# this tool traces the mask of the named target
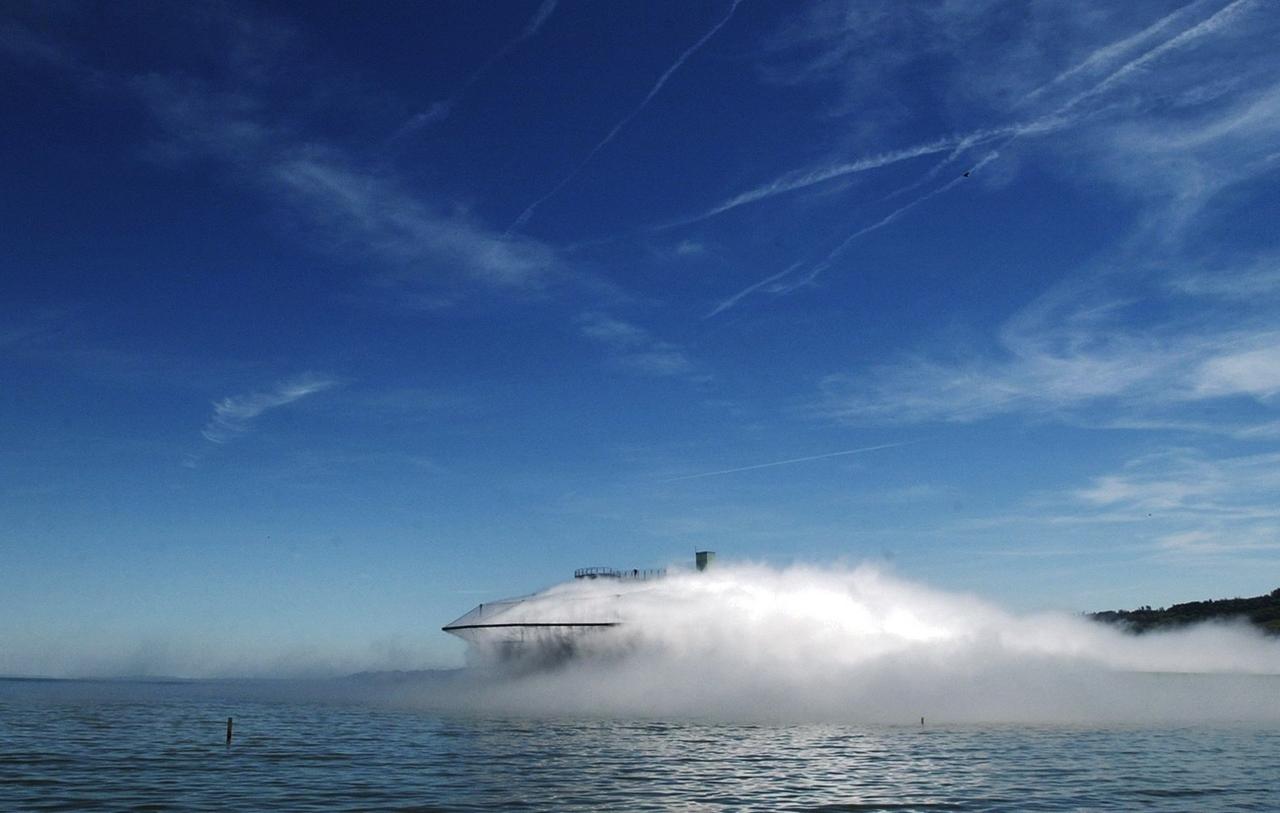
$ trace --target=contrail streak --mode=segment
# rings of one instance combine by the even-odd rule
[[[1151,48],[1105,77],[1093,86],[1071,98],[1054,111],[1024,126],[1011,127],[1003,134],[998,130],[986,131],[995,136],[1008,135],[995,146],[995,153],[1020,137],[1066,128],[1088,114],[1066,115],[1081,102],[1102,92],[1131,73],[1166,53],[1201,37],[1215,32],[1227,24],[1247,6],[1254,4],[1255,0],[1234,0],[1210,17]],[[1022,101],[1029,101],[1048,89],[1093,66],[1103,63],[1167,28],[1194,7],[1205,5],[1206,0],[1195,0],[1157,21],[1139,33],[1096,50],[1087,58],[1030,93]],[[960,140],[950,154],[932,168],[919,180],[886,196],[891,198],[916,188],[930,180],[967,149],[989,140],[986,133],[980,131]]]
[[[1067,69],[1023,97],[1022,102],[1032,101],[1048,90],[1077,75],[1109,61],[1130,50],[1136,45],[1150,39],[1170,27],[1173,23],[1187,14],[1192,8],[1205,5],[1208,0],[1194,0],[1156,21],[1141,31],[1126,38],[1113,42],[1094,51],[1082,61]]]
[[[723,475],[747,471],[826,459],[906,446],[922,442],[921,440],[913,440],[840,451],[751,465],[740,467],[682,476],[661,480],[662,484]]]
[[[658,79],[643,100],[611,129],[566,176],[549,191],[529,205],[516,219],[507,230],[507,235],[526,224],[539,206],[554,196],[576,177],[594,157],[620,133],[622,129],[640,113],[660,91],[673,74],[683,65],[685,61],[701,48],[728,23],[743,0],[734,0],[727,14],[681,55]]]
[[[888,201],[913,191],[934,180],[945,168],[953,163],[966,152],[973,147],[998,137],[1004,137],[992,151],[997,152],[1015,139],[1028,135],[1036,135],[1064,128],[1076,120],[1054,115],[1045,115],[1026,124],[1006,128],[1003,132],[998,130],[980,131],[960,139],[950,153],[925,172],[919,179],[884,196],[880,202]]]
[[[654,227],[653,231],[663,231],[700,222],[739,207],[850,175],[873,170],[921,157],[945,152],[949,155],[926,175],[936,176],[940,169],[966,150],[991,141],[1047,132],[1065,127],[1072,122],[1055,114],[1036,118],[1031,121],[955,135],[806,172],[791,172],[763,185],[739,194],[701,213]]]
[[[521,40],[531,37],[535,34],[550,16],[556,7],[558,0],[544,0],[536,11],[534,15],[527,24],[518,39]]]
[[[414,115],[388,138],[389,142],[396,141],[420,129],[433,122],[447,118],[452,109],[474,84],[518,45],[535,35],[555,10],[558,0],[543,0],[520,34],[509,40],[470,74],[450,97],[443,101],[434,103],[425,111]]]
[[[976,172],[999,156],[995,151],[989,153],[964,174],[960,175],[943,185],[910,201],[874,223],[859,229],[850,235],[829,253],[823,263],[829,263],[835,259],[842,253],[859,237],[888,225],[913,208],[931,199],[948,191],[955,186],[968,178],[970,172]]]
[[[1081,103],[1101,94],[1136,71],[1169,52],[1221,29],[1247,8],[1255,4],[1255,0],[1234,0],[1206,19],[1149,49],[1058,106],[1054,111],[1027,124],[977,131],[966,136],[941,140],[884,155],[910,157],[943,151],[941,145],[949,145],[952,151],[948,156],[928,171],[922,179],[889,195],[890,198],[915,188],[934,176],[967,148],[1002,137],[994,149],[969,171],[977,170],[997,157],[999,149],[1024,136],[1065,128],[1088,114],[1075,112]],[[798,282],[777,288],[775,292],[787,293],[808,283],[830,268],[833,261],[859,237],[888,225],[916,206],[951,189],[966,177],[962,175],[898,208],[880,220],[858,230],[846,238]],[[812,172],[790,182],[786,176],[773,183],[740,195],[688,222],[695,222],[733,207],[847,174],[866,161],[849,164],[826,171]],[[767,284],[784,278],[798,266],[793,267],[753,284],[724,300],[709,313],[708,317],[721,313]],[[1095,52],[1095,56],[1104,52],[1109,56],[1127,49],[1130,44],[1166,27],[1169,19],[1180,15],[1196,3],[1192,3],[1149,27],[1139,34]],[[1050,85],[1095,61],[1091,57],[1049,83]]]
[[[915,207],[946,192],[967,179],[967,175],[960,175],[941,186],[912,200],[875,222],[859,229],[847,237],[798,281],[770,290],[777,293],[788,293],[811,282],[831,267],[835,259],[860,237],[887,226]],[[741,300],[772,282],[785,278],[801,266],[803,262],[797,262],[783,271],[757,282],[722,301],[703,318],[710,318],[734,306]],[[997,157],[999,153],[991,152],[968,171],[975,172]]]
[[[740,300],[773,281],[781,279],[790,274],[802,265],[804,261],[798,261],[782,271],[769,276],[755,283],[721,302],[703,318],[710,318],[732,307]]]
[[[1235,17],[1248,7],[1254,5],[1254,0],[1235,0],[1206,19],[1128,62],[1093,86],[1068,100],[1055,112],[1063,113],[1075,107],[1081,102],[1100,94],[1135,71],[1168,52],[1206,35],[1214,33],[1229,23]]]
[[[682,221],[665,225],[664,228],[686,225],[710,218],[727,211],[767,198],[819,184],[845,176],[876,169],[927,155],[950,151],[967,138],[951,137],[909,147],[803,173],[789,173],[761,186],[739,194],[697,215]]]
[[[492,68],[494,64],[501,60],[516,46],[534,36],[554,11],[558,0],[543,0],[521,33],[511,39],[488,59],[481,66],[471,73],[446,104],[451,107],[469,90],[471,86]]]

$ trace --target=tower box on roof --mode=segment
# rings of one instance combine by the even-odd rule
[[[705,570],[713,563],[715,556],[715,551],[695,551],[695,559],[696,569],[701,572]]]

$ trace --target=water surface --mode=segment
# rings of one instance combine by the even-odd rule
[[[1011,811],[1044,810],[1274,811],[1280,809],[1280,732],[1271,727],[1242,725],[1154,726],[918,725],[731,724],[693,721],[499,718],[400,708],[278,683],[188,683],[0,681],[0,810],[399,810],[640,810]],[[234,743],[225,746],[226,717],[236,718]]]

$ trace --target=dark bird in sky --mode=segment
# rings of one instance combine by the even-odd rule
[[[963,173],[963,177],[970,177],[972,170],[972,169],[968,170],[967,170]]]

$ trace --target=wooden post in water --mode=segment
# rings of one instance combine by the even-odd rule
[[[227,718],[226,739],[226,744],[229,748],[232,742],[233,724],[233,718],[229,717]]]

